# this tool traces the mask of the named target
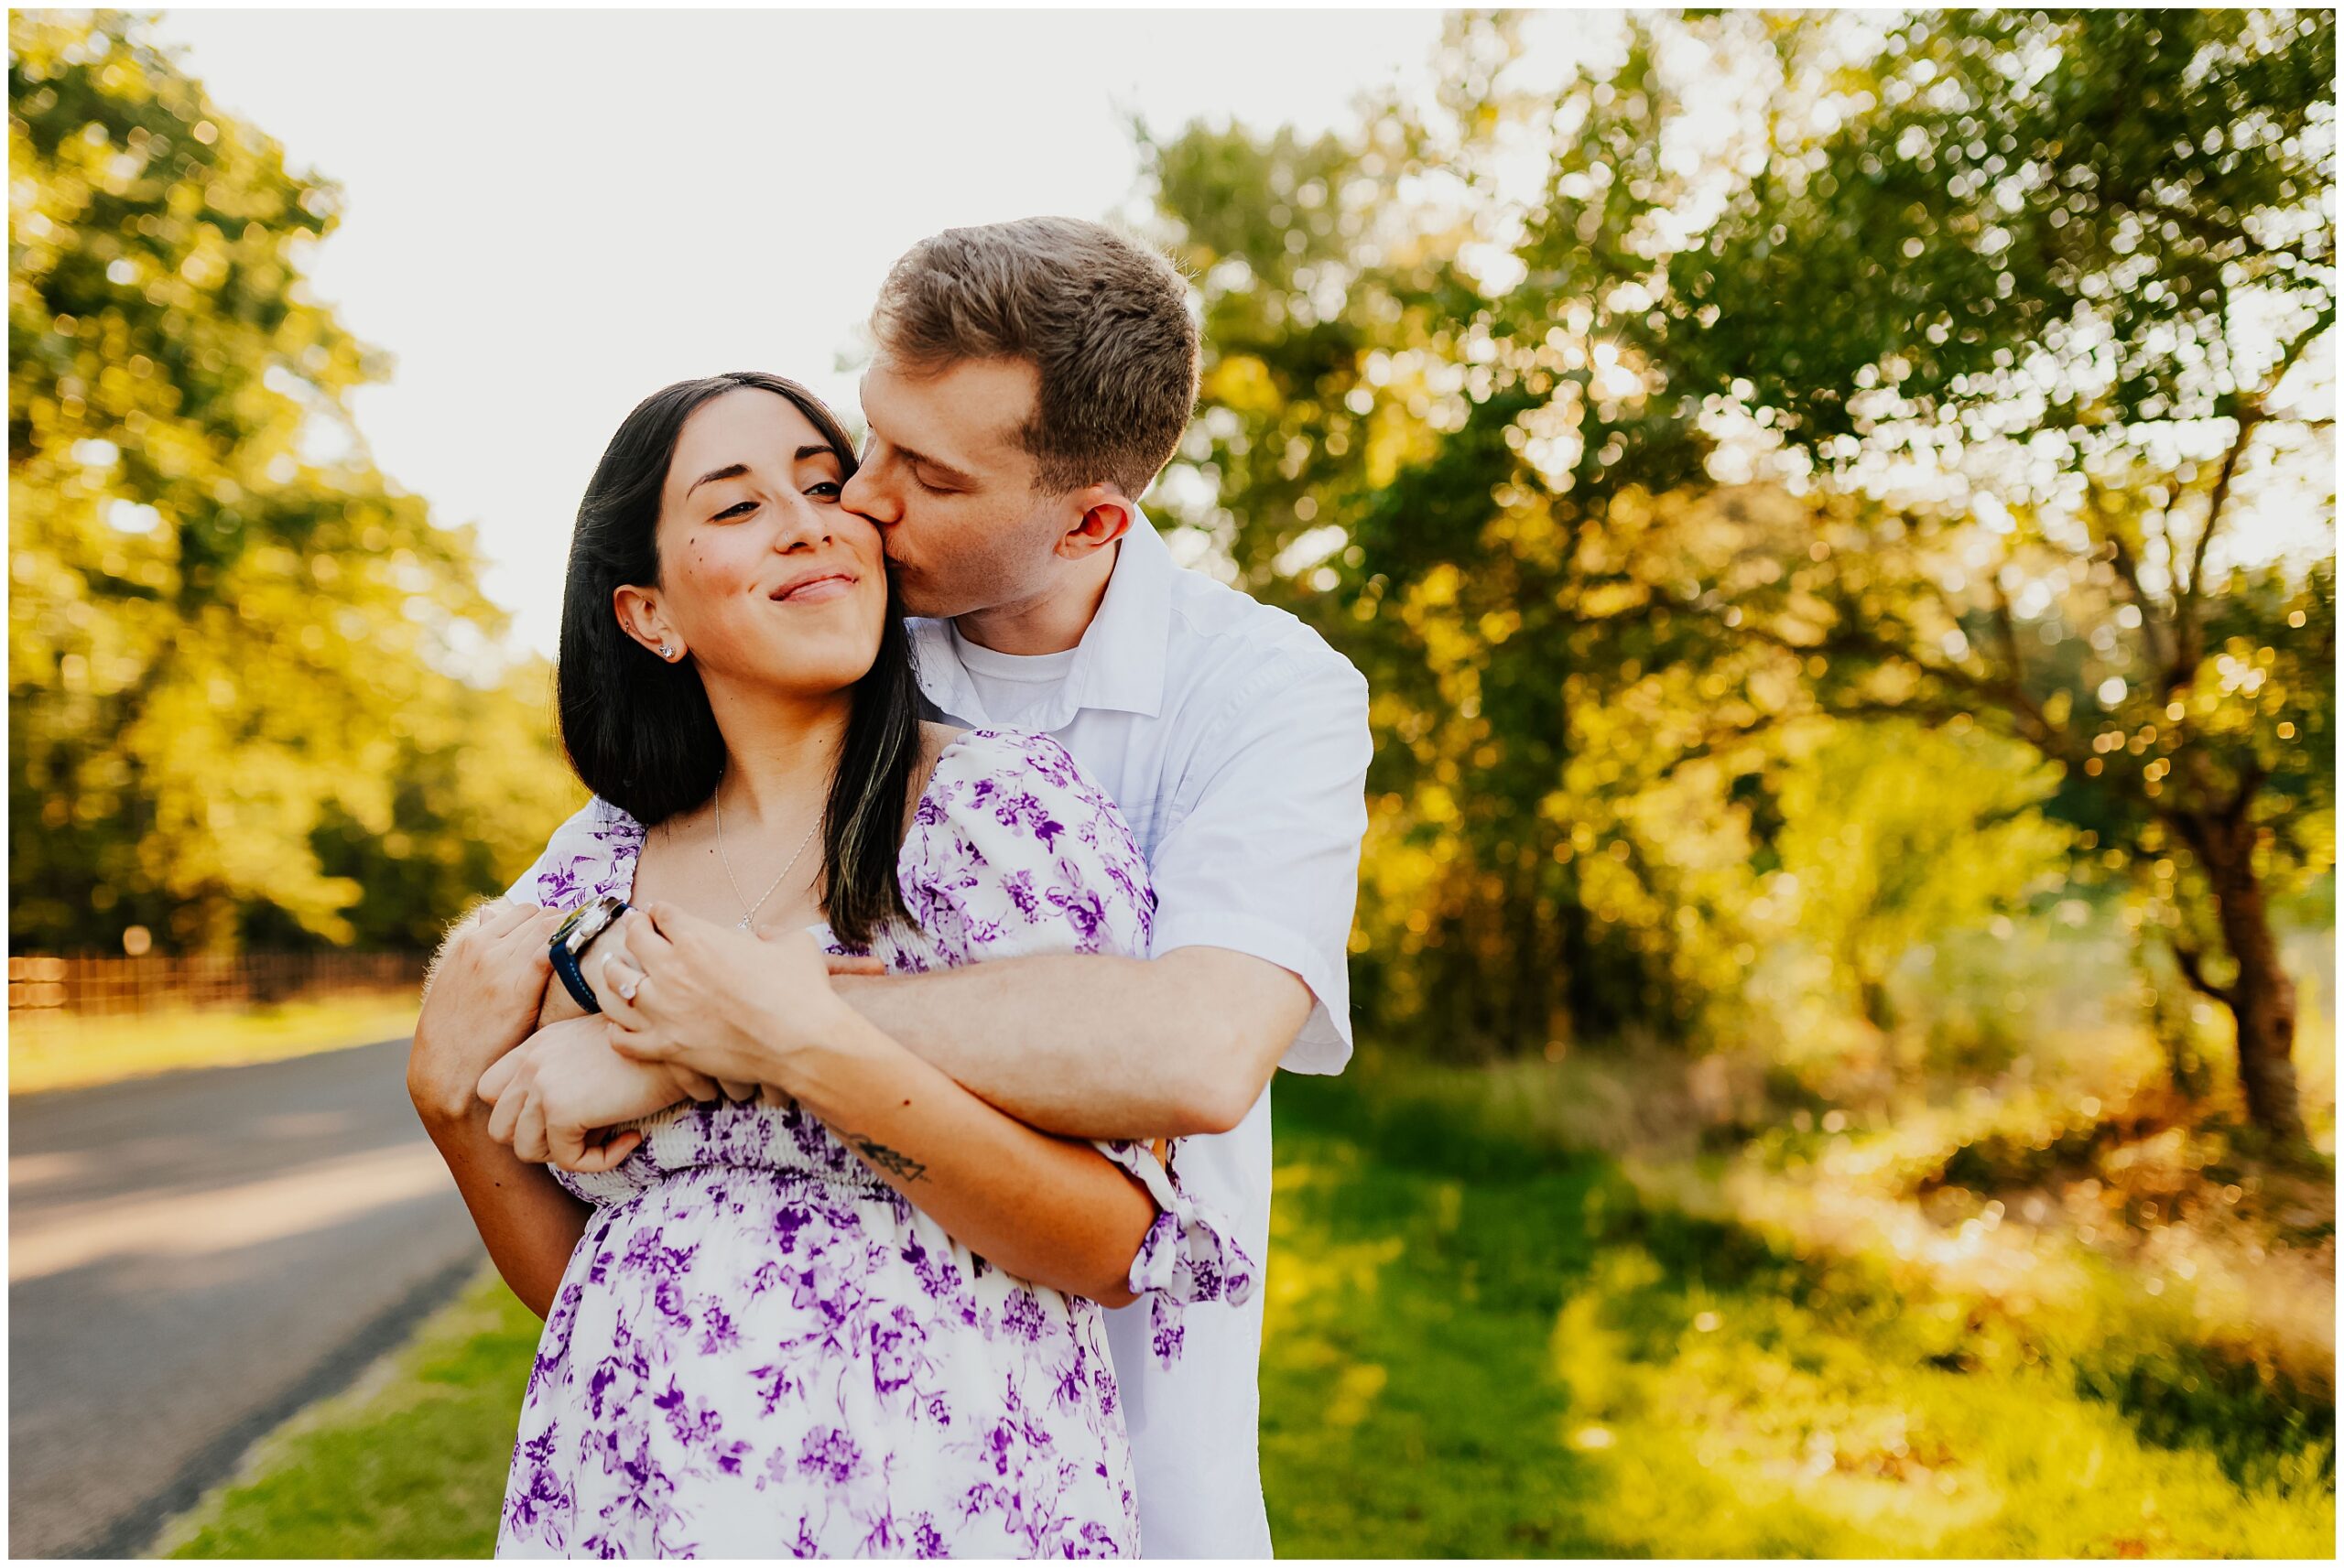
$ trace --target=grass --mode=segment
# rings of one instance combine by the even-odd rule
[[[240,1010],[182,1011],[119,1018],[60,1019],[41,1024],[14,1023],[9,1037],[8,1091],[15,1095],[84,1087],[176,1071],[272,1061],[408,1036],[418,1013],[412,991],[385,996],[358,996]]]
[[[2225,1386],[2183,1346],[2137,1344],[2129,1327],[2075,1350],[1971,1316],[1964,1301],[1897,1290],[1871,1260],[1794,1258],[1738,1226],[1695,1218],[1644,1198],[1610,1162],[1382,1085],[1365,1072],[1338,1081],[1279,1084],[1279,1181],[1264,1385],[1264,1479],[1283,1556],[2329,1556],[2334,1537],[2332,1408],[2246,1379]],[[2165,1399],[2157,1368],[2176,1370],[2195,1404]]]
[[[2335,1534],[2331,1397],[2204,1358],[2176,1322],[2100,1314],[2046,1333],[1915,1284],[1877,1258],[1795,1254],[1738,1223],[1694,1215],[1639,1186],[1612,1157],[1577,1147],[1473,1076],[1359,1064],[1340,1080],[1282,1079],[1275,1093],[1278,1166],[1263,1381],[1264,1478],[1280,1554],[1299,1556],[2329,1556]],[[506,1456],[537,1324],[493,1279],[438,1319],[380,1379],[274,1438],[248,1474],[207,1500],[171,1540],[176,1556],[484,1555],[492,1544]]]
[[[539,1322],[491,1271],[455,1302],[427,1319],[411,1341],[347,1392],[313,1408],[270,1436],[248,1458],[243,1474],[215,1490],[166,1530],[154,1555],[186,1558],[485,1558],[493,1553],[507,1463]]]

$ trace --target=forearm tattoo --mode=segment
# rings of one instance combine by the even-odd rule
[[[843,1139],[876,1168],[906,1183],[918,1180],[928,1169],[924,1163],[862,1134],[851,1132],[841,1132]]]

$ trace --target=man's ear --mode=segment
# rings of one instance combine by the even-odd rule
[[[631,585],[622,585],[613,589],[613,609],[623,630],[639,644],[670,661],[682,655],[682,639],[672,632],[654,592]]]
[[[1060,539],[1057,551],[1063,558],[1077,559],[1116,543],[1130,529],[1135,509],[1116,485],[1101,483],[1077,492],[1069,499],[1072,506],[1081,508],[1075,523]]]

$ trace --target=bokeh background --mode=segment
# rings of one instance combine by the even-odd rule
[[[548,665],[569,514],[602,441],[633,401],[670,378],[751,363],[814,380],[851,418],[862,309],[892,255],[936,227],[1051,210],[1116,220],[1167,249],[1194,280],[1209,347],[1199,416],[1147,503],[1184,558],[1308,620],[1370,676],[1377,748],[1353,957],[1361,1057],[1339,1081],[1282,1079],[1263,1431],[1272,1519],[1286,1555],[2328,1555],[2334,1533],[2334,27],[2324,11],[939,16],[11,13],[10,662],[11,1129],[63,1087],[385,1039],[411,1011],[412,964],[469,898],[503,887],[579,798],[550,738]],[[403,1362],[175,1523],[164,1544],[201,1555],[484,1552],[535,1320],[486,1284],[431,1321]]]

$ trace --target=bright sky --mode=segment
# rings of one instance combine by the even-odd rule
[[[563,563],[576,503],[604,442],[635,401],[672,380],[739,367],[774,370],[806,381],[852,416],[855,378],[837,368],[888,265],[919,237],[949,226],[1046,212],[1109,219],[1132,203],[1138,170],[1127,115],[1168,134],[1196,115],[1318,129],[1339,122],[1363,88],[1422,77],[1441,22],[1436,11],[1260,13],[252,12],[168,12],[157,31],[224,108],[281,141],[291,164],[339,180],[346,195],[342,225],[313,255],[312,284],[354,333],[396,357],[392,380],[353,398],[355,419],[385,473],[430,501],[440,522],[479,524],[492,596],[515,611],[518,636],[548,654],[556,642]]]

